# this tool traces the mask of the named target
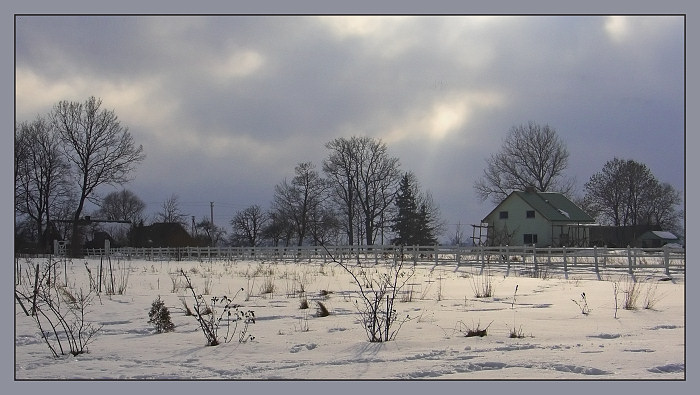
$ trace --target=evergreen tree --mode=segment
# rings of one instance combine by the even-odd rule
[[[396,233],[396,237],[393,241],[394,244],[403,245],[411,245],[413,242],[412,238],[416,225],[416,216],[417,208],[415,198],[412,190],[408,173],[405,173],[400,182],[398,194],[397,193],[395,204],[397,208],[397,214],[394,219],[394,223],[391,230]]]
[[[396,238],[392,242],[398,245],[427,245],[434,244],[436,241],[434,234],[435,229],[431,226],[431,218],[430,213],[426,204],[419,204],[416,194],[416,189],[413,178],[410,173],[405,173],[401,180],[395,202],[397,209],[397,215],[394,217],[392,229],[396,234]]]
[[[422,204],[418,213],[416,239],[416,244],[421,245],[432,245],[436,243],[437,239],[435,236],[435,229],[431,225],[432,219],[429,210],[425,204]]]
[[[149,312],[149,320],[148,322],[153,324],[157,332],[161,333],[174,331],[175,327],[171,320],[169,309],[165,306],[163,301],[161,299],[159,295],[158,297],[152,304],[151,308]]]

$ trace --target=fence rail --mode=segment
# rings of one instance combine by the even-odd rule
[[[631,274],[640,269],[662,269],[669,276],[673,273],[685,273],[685,249],[668,247],[656,248],[610,248],[596,247],[590,248],[558,247],[538,248],[526,246],[475,247],[447,246],[407,246],[365,245],[361,246],[326,246],[276,247],[221,247],[139,248],[127,247],[84,250],[88,257],[110,256],[125,259],[168,260],[251,260],[274,261],[321,261],[325,263],[334,260],[342,261],[354,260],[365,262],[383,263],[401,260],[418,264],[455,265],[455,270],[463,266],[476,266],[497,265],[508,270],[532,270],[536,271],[559,270],[566,272],[574,270],[591,270],[597,273],[608,269],[623,270]]]

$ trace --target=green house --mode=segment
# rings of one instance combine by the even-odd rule
[[[483,219],[482,223],[487,226],[487,245],[534,245],[538,247],[547,247],[572,246],[587,247],[589,242],[590,227],[594,225],[594,219],[587,214],[579,207],[562,194],[549,192],[538,192],[531,188],[526,191],[514,191]]]

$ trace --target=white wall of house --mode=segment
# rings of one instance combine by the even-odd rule
[[[523,245],[530,245],[534,244],[538,247],[544,247],[552,245],[552,228],[551,223],[524,201],[515,195],[511,195],[493,212],[485,220],[494,227],[488,230],[490,233],[489,238],[492,240],[491,232],[495,235],[501,235],[505,233],[512,234],[510,241],[506,242],[501,241],[496,244]],[[507,218],[503,218],[503,212],[507,212]]]

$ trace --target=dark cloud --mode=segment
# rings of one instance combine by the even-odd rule
[[[449,223],[473,224],[492,208],[477,201],[472,186],[489,155],[497,150],[510,127],[530,121],[547,123],[557,129],[571,152],[571,171],[580,186],[612,156],[628,157],[647,163],[657,177],[682,189],[684,164],[684,18],[659,16],[616,18],[599,16],[443,17],[179,16],[75,16],[20,16],[16,21],[17,119],[23,120],[48,111],[59,99],[82,100],[92,95],[102,98],[106,107],[114,109],[149,155],[129,187],[144,198],[153,212],[173,192],[192,205],[192,216],[208,216],[210,200],[221,204],[220,222],[232,217],[232,211],[254,203],[268,205],[275,184],[292,175],[295,164],[309,160],[319,164],[326,155],[323,144],[339,136],[368,135],[384,139],[405,170],[413,170],[441,207]]]

